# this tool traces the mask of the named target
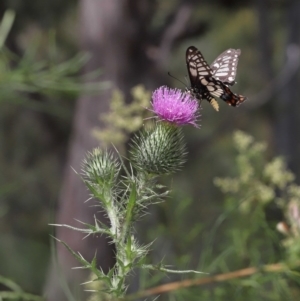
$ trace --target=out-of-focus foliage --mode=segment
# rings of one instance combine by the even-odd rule
[[[286,194],[289,189],[290,191],[290,184],[294,182],[295,177],[291,172],[287,170],[283,158],[277,157],[267,164],[264,163],[265,160],[263,156],[266,150],[266,143],[254,143],[254,138],[239,131],[234,134],[234,141],[238,154],[236,158],[236,165],[239,176],[235,178],[215,178],[215,184],[221,189],[223,193],[231,193],[240,199],[239,209],[241,213],[248,214],[252,212],[253,208],[266,205],[271,202],[275,202],[277,204],[283,203],[288,201]]]
[[[80,53],[72,58],[62,62],[60,60],[60,56],[57,50],[55,38],[55,34],[50,31],[48,40],[49,44],[48,51],[45,58],[37,59],[40,43],[38,40],[33,42],[21,58],[16,55],[7,49],[2,49],[0,53],[0,72],[1,76],[0,85],[0,102],[7,102],[24,105],[33,109],[43,111],[57,115],[64,116],[67,112],[62,111],[62,106],[53,106],[53,102],[47,103],[47,101],[42,103],[32,100],[32,95],[46,96],[55,101],[55,98],[62,97],[75,97],[80,94],[89,93],[98,93],[102,90],[108,87],[108,82],[83,83],[80,71],[86,63],[89,58],[88,54]],[[92,79],[99,75],[99,70],[86,75],[87,78]]]
[[[140,129],[143,124],[144,119],[147,115],[145,108],[148,108],[150,103],[150,92],[145,89],[143,85],[138,85],[131,89],[132,100],[130,104],[125,104],[125,97],[122,92],[118,90],[114,90],[110,104],[110,112],[105,114],[100,114],[100,120],[104,123],[105,127],[103,128],[95,128],[93,131],[93,135],[100,141],[102,145],[107,146],[111,144],[118,145],[118,147],[124,147],[125,142],[127,141],[130,134]]]
[[[55,0],[42,2],[38,0],[13,0],[15,1],[7,0],[2,0],[3,7],[8,7],[17,12],[18,18],[16,22],[17,30],[21,30],[23,25],[32,22],[36,22],[40,24],[45,28],[52,25],[53,26],[57,25],[62,18],[65,17],[66,11],[74,9],[74,5],[79,1],[75,0],[64,0],[66,1]]]
[[[300,279],[297,273],[300,263],[299,259],[300,187],[295,182],[295,177],[292,172],[288,170],[283,159],[279,156],[269,160],[267,154],[267,144],[255,141],[253,137],[241,131],[236,131],[233,136],[233,142],[236,152],[236,159],[231,163],[236,172],[236,177],[215,178],[214,183],[223,192],[222,211],[210,229],[205,229],[201,221],[189,229],[184,222],[191,206],[191,202],[186,199],[177,200],[170,200],[171,216],[164,227],[160,227],[160,235],[149,230],[152,237],[168,237],[172,236],[173,254],[178,261],[177,265],[185,267],[197,262],[198,269],[211,274],[222,274],[225,280],[228,272],[228,280],[218,283],[212,283],[209,287],[201,286],[179,291],[174,293],[175,300],[198,300],[202,298],[206,300],[261,300],[297,300],[300,295],[300,291],[297,287]],[[286,269],[265,273],[266,267],[278,263],[286,263]],[[255,267],[259,270],[246,277],[241,277],[239,271],[249,267]],[[155,276],[151,279],[143,275],[143,286],[155,286]],[[197,239],[202,241],[201,253],[197,252]],[[229,273],[236,271],[236,278],[230,279]],[[286,224],[283,232],[282,229],[282,223]],[[180,237],[180,243],[176,238]]]
[[[22,290],[22,288],[12,281],[0,275],[0,282],[3,286],[7,288],[9,290],[1,290],[0,292],[0,296],[1,300],[24,300],[39,301],[43,301],[44,299],[43,297],[27,293]]]
[[[20,56],[5,47],[4,43],[10,33],[14,15],[13,11],[7,11],[4,15],[0,28],[0,143],[1,147],[0,158],[0,167],[1,171],[0,180],[0,229],[1,234],[0,255],[0,275],[9,277],[20,284],[24,290],[36,293],[40,291],[44,283],[50,251],[49,244],[49,229],[48,224],[53,217],[52,214],[59,189],[62,170],[62,164],[69,135],[74,101],[81,93],[99,93],[109,86],[107,82],[95,81],[91,84],[85,84],[80,73],[89,58],[87,54],[82,53],[66,59],[62,56],[59,48],[56,44],[56,35],[51,31],[32,38],[32,42],[27,45],[25,52]],[[98,71],[86,75],[90,79],[100,75]],[[47,43],[47,50],[42,55],[40,50],[44,47],[43,43]]]
[[[299,245],[297,225],[300,221],[298,217],[298,208],[300,200],[300,187],[295,182],[295,175],[288,169],[282,157],[276,157],[268,162],[266,162],[266,144],[255,142],[253,137],[239,131],[234,134],[234,144],[238,153],[236,159],[237,177],[231,178],[216,178],[215,183],[226,196],[225,203],[226,212],[235,212],[230,216],[233,216],[231,223],[233,227],[228,233],[230,240],[234,242],[233,246],[237,253],[242,254],[245,260],[257,265],[262,264],[262,260],[266,260],[264,263],[287,260],[292,256],[291,264],[297,264],[295,258],[299,257],[299,254],[291,254],[290,251],[284,256],[281,242],[279,241],[280,237],[276,232],[277,224],[283,220],[289,223],[293,228],[293,244]],[[291,207],[295,208],[295,214],[291,214]],[[284,219],[283,212],[287,213]],[[260,241],[258,237],[262,238]]]

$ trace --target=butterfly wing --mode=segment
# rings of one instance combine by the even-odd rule
[[[236,73],[236,67],[240,50],[236,50],[230,49],[221,54],[214,62],[211,67],[208,65],[200,51],[195,46],[189,46],[186,52],[186,60],[191,86],[188,90],[188,92],[193,94],[198,100],[207,99],[210,103],[215,102],[214,96],[220,98],[230,105],[233,106],[237,106],[241,103],[246,100],[245,96],[234,94],[227,85],[233,85]],[[232,55],[228,54],[232,53]]]
[[[192,88],[195,87],[200,84],[200,79],[204,76],[211,76],[212,71],[210,67],[206,61],[204,60],[203,56],[199,50],[195,47],[191,46],[187,48],[186,55],[186,59],[187,67]]]
[[[211,69],[207,62],[205,61],[203,56],[199,50],[193,46],[189,46],[186,52],[186,62],[189,75],[190,83],[190,88],[187,89],[188,93],[191,93],[193,96],[201,101],[205,98],[209,101],[206,97],[203,97],[203,93],[207,91],[205,77],[207,76],[211,77]]]
[[[226,102],[227,104],[235,107],[240,105],[240,104],[246,100],[246,97],[239,95],[235,94],[230,90],[228,86],[227,86],[222,82],[213,78],[210,78],[209,85],[208,83],[207,88],[211,96],[220,98]]]
[[[237,70],[237,66],[240,54],[241,54],[241,50],[239,49],[228,49],[218,56],[211,65],[210,67],[212,71],[212,74],[215,79],[219,80],[228,85],[232,85],[236,82],[234,82],[236,76]]]
[[[224,86],[224,92],[221,96],[220,98],[226,102],[227,104],[235,107],[238,106],[247,99],[245,96],[241,95],[235,94],[225,85]]]

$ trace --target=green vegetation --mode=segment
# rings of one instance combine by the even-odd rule
[[[162,175],[155,184],[155,188],[170,187],[171,194],[138,220],[136,237],[142,247],[154,241],[142,264],[158,266],[162,261],[171,270],[197,270],[208,274],[194,275],[163,274],[161,270],[136,270],[128,276],[134,287],[126,298],[132,300],[139,298],[178,301],[202,300],[209,301],[265,301],[300,300],[299,279],[300,232],[299,139],[296,130],[299,126],[299,107],[297,43],[292,37],[298,37],[299,26],[295,22],[293,1],[272,3],[264,12],[260,1],[240,2],[236,1],[196,2],[189,16],[188,11],[190,3],[170,0],[159,1],[156,7],[145,9],[141,5],[117,23],[122,25],[114,36],[109,30],[114,26],[104,26],[109,41],[102,40],[99,32],[95,40],[108,48],[112,43],[120,52],[126,70],[119,72],[117,55],[106,70],[93,66],[92,72],[86,71],[89,62],[94,59],[89,44],[82,41],[94,32],[83,32],[83,1],[2,0],[0,4],[0,244],[0,300],[41,300],[53,251],[53,229],[54,217],[62,206],[58,202],[66,168],[71,170],[68,155],[71,137],[79,136],[81,155],[88,147],[84,144],[86,136],[96,138],[102,149],[109,149],[112,143],[124,157],[130,157],[128,142],[135,131],[147,125],[149,103],[153,89],[172,80],[173,87],[182,87],[179,82],[167,77],[168,70],[182,81],[186,74],[185,51],[189,45],[196,45],[210,64],[220,52],[230,48],[240,48],[242,52],[239,62],[237,81],[232,90],[247,96],[249,100],[238,108],[231,108],[219,100],[220,111],[216,112],[204,100],[201,105],[201,129],[182,129],[186,138],[188,155],[185,167],[169,179]],[[99,98],[111,112],[93,110],[98,114],[82,133],[74,132],[83,125],[75,122],[76,101],[88,95]],[[107,289],[106,281],[95,281],[92,273],[83,286],[77,285],[77,289],[99,291]],[[90,300],[105,300],[108,294],[95,293]],[[189,21],[182,27],[177,22],[184,20],[185,15]],[[99,81],[99,75],[105,77],[107,73],[110,81]],[[77,276],[78,270],[69,268],[70,273]],[[106,59],[104,50],[97,58]],[[174,38],[173,31],[182,31]],[[109,281],[100,272],[99,277]],[[128,239],[127,247],[134,244]]]

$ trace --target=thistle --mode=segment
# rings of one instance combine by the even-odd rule
[[[126,279],[128,275],[135,268],[141,268],[173,273],[179,273],[196,272],[191,270],[185,271],[168,270],[163,264],[155,265],[143,265],[144,259],[148,252],[150,245],[142,246],[138,243],[135,237],[134,222],[142,217],[150,204],[168,195],[169,191],[161,191],[161,186],[157,185],[155,180],[158,175],[174,173],[182,168],[186,157],[186,147],[181,126],[190,124],[198,128],[197,119],[199,115],[199,103],[189,95],[178,90],[161,87],[154,92],[152,98],[153,111],[159,119],[151,129],[145,130],[133,138],[131,145],[129,165],[132,168],[128,170],[121,157],[117,158],[111,153],[97,149],[88,154],[82,165],[82,177],[92,196],[104,210],[110,221],[110,226],[108,227],[95,219],[95,225],[85,224],[86,228],[82,229],[65,225],[61,225],[84,233],[88,235],[95,234],[106,234],[114,244],[116,249],[116,264],[107,275],[95,266],[95,259],[90,264],[81,255],[74,252],[66,243],[62,242],[82,264],[86,268],[90,269],[94,276],[93,281],[99,280],[107,284],[105,291],[114,297],[123,297],[127,288]],[[120,168],[123,168],[124,177],[120,177]]]

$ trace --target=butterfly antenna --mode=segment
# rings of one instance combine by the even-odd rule
[[[186,75],[185,76],[186,86],[188,86],[188,79]]]
[[[172,73],[168,72],[168,75],[181,83],[186,87],[187,85],[183,82],[177,78],[170,74]]]

